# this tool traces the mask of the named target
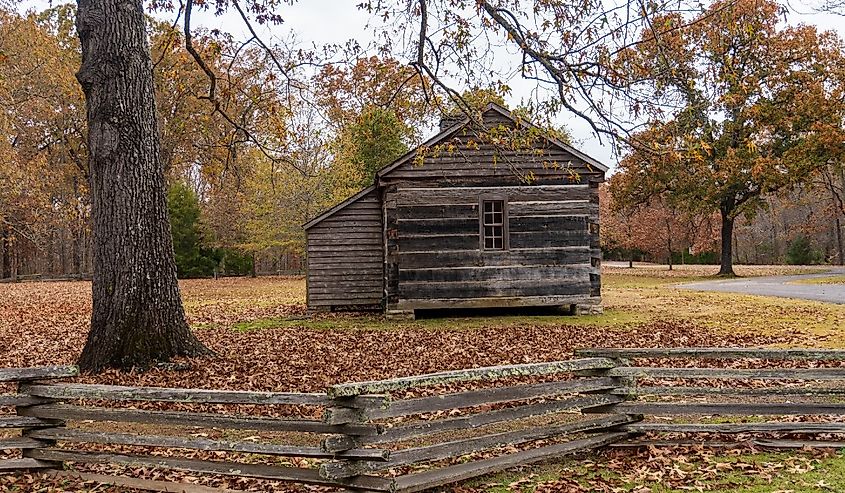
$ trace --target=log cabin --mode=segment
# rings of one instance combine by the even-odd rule
[[[599,244],[599,183],[603,182],[608,167],[492,102],[476,117],[443,118],[439,134],[377,172],[373,184],[305,224],[307,243],[307,303],[310,311],[347,310],[384,310],[388,316],[412,317],[417,310],[453,308],[526,307],[560,307],[577,314],[601,312],[601,252]]]

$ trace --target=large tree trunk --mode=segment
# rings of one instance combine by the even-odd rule
[[[143,368],[178,355],[193,356],[208,352],[190,331],[183,310],[176,275],[155,112],[152,70],[141,0],[78,0],[77,27],[82,47],[82,65],[77,77],[86,96],[90,159],[90,186],[93,221],[93,308],[90,333],[78,363],[84,371],[98,371],[108,367]]]
[[[723,276],[735,276],[733,269],[733,242],[732,242],[734,222],[734,218],[731,217],[729,212],[722,208],[721,213],[721,267],[718,275]]]

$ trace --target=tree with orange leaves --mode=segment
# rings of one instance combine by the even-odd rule
[[[674,14],[654,20],[662,28],[661,34],[645,32],[642,43],[620,54],[620,67],[628,76],[639,81],[638,90],[652,93],[649,126],[634,137],[628,154],[621,162],[621,171],[629,176],[615,198],[628,204],[646,203],[650,198],[666,194],[672,201],[702,212],[717,211],[721,217],[721,275],[733,275],[732,240],[734,221],[739,214],[756,209],[762,196],[806,180],[832,160],[842,157],[845,134],[843,128],[845,77],[842,42],[832,33],[821,33],[809,26],[778,28],[779,5],[768,0],[717,1],[690,23]]]

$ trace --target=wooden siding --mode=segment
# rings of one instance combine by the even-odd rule
[[[598,236],[597,231],[598,217],[597,189],[589,184],[522,186],[445,187],[440,182],[440,188],[387,186],[385,193],[385,210],[387,237],[387,304],[389,309],[409,310],[414,308],[557,305],[597,302],[600,291]],[[496,196],[507,198],[510,249],[502,251],[481,250],[479,231],[479,197]]]
[[[381,306],[384,293],[384,271],[382,213],[378,191],[373,190],[335,212],[307,230],[307,246],[308,278],[307,295],[309,308],[341,306]]]
[[[515,151],[483,142],[472,128],[466,127],[442,143],[442,148],[423,159],[421,164],[415,157],[407,160],[400,165],[381,176],[380,183],[384,184],[405,181],[415,181],[421,186],[439,186],[448,180],[450,186],[473,185],[502,186],[522,183],[516,170],[532,180],[532,184],[565,184],[569,183],[586,184],[592,181],[603,181],[603,171],[590,165],[582,159],[549,140],[538,138],[532,148]],[[514,123],[492,108],[483,114],[485,125],[514,127]]]

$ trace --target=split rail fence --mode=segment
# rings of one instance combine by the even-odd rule
[[[21,429],[21,434],[0,439],[0,450],[22,450],[18,458],[0,459],[0,471],[44,470],[49,474],[68,475],[149,490],[198,492],[221,491],[209,487],[80,472],[94,464],[170,469],[217,477],[228,476],[327,485],[352,490],[379,491],[419,491],[518,466],[609,446],[636,446],[686,443],[717,444],[713,436],[753,436],[756,445],[776,447],[845,446],[832,438],[845,432],[845,423],[836,420],[845,414],[845,351],[695,348],[687,349],[588,349],[576,351],[577,359],[543,363],[487,367],[332,386],[323,393],[292,393],[111,386],[57,382],[78,373],[74,367],[0,369],[0,382],[18,382],[17,393],[0,395],[0,409],[13,409],[0,418],[0,428]],[[792,421],[714,422],[712,416],[791,416]],[[128,432],[100,424],[110,422],[135,426]],[[655,366],[672,359],[683,359],[686,366]],[[800,367],[760,368],[774,361]],[[263,435],[234,439],[243,429]],[[633,366],[631,361],[645,361],[644,366]],[[717,360],[719,366],[698,365]],[[205,412],[210,409],[236,412]]]

